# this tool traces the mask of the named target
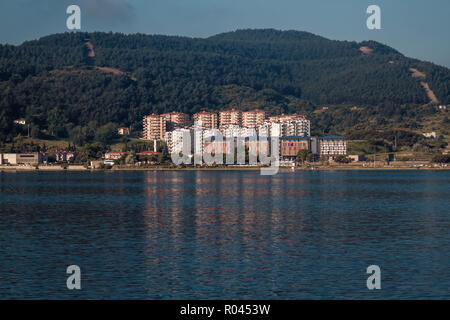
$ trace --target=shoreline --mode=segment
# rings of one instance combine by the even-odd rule
[[[181,168],[159,167],[119,167],[108,169],[96,169],[86,168],[82,166],[76,166],[65,168],[58,166],[43,166],[38,168],[26,166],[0,166],[0,172],[71,172],[80,172],[84,171],[97,172],[106,171],[110,172],[127,171],[256,171],[265,167],[187,167]],[[296,168],[286,167],[279,167],[279,171],[284,172],[297,172],[320,171],[383,171],[445,171],[450,170],[450,166],[444,167],[376,167],[350,166],[342,165],[340,166],[321,166],[310,168],[304,168],[300,167]]]

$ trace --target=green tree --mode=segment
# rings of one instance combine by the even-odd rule
[[[433,156],[432,161],[434,163],[450,163],[450,155],[446,154],[447,155],[439,154]]]
[[[334,157],[334,161],[338,163],[350,163],[351,161],[352,160],[345,155],[338,155]]]
[[[133,151],[131,152],[126,156],[125,161],[126,164],[135,164],[136,160],[136,153]]]
[[[39,126],[35,124],[34,123],[31,127],[31,133],[30,131],[31,137],[36,138],[40,138],[41,134]]]
[[[117,126],[113,123],[109,123],[105,125],[98,128],[95,134],[95,140],[104,144],[108,144],[118,137],[117,130]]]
[[[297,162],[299,162],[303,163],[306,161],[311,161],[312,157],[312,153],[310,150],[306,149],[301,149],[297,154],[296,158]]]

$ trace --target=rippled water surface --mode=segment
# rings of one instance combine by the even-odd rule
[[[101,299],[307,299],[450,298],[450,173],[434,171],[369,171],[287,172],[272,176],[262,176],[256,171],[195,171],[149,172],[0,172],[0,298]],[[73,264],[80,266],[82,275],[82,291],[66,289],[66,267]],[[373,264],[381,266],[382,290],[369,291],[366,286],[366,268]]]

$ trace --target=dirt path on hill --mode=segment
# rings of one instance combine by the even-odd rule
[[[431,89],[428,83],[424,81],[421,81],[420,83],[425,90],[428,97],[432,103],[438,104],[439,102],[435,94]],[[422,72],[415,68],[409,68],[409,71],[412,72],[412,76],[413,78],[417,78],[426,79],[426,74]]]
[[[115,75],[123,75],[126,73],[118,69],[107,67],[98,67],[97,65],[96,69],[97,69],[104,72],[111,73]]]
[[[86,42],[85,45],[89,50],[88,57],[94,58],[95,57],[95,53],[94,48],[91,42]]]
[[[414,68],[409,68],[409,69],[412,73],[412,77],[415,78],[426,78],[426,74]]]
[[[438,105],[439,101],[434,93],[430,88],[428,83],[422,81],[421,84],[424,88],[431,102],[432,102]]]
[[[113,75],[127,75],[134,81],[136,81],[136,79],[133,75],[129,75],[126,73],[118,69],[109,67],[100,67],[96,66],[95,68],[103,72],[115,74]],[[88,56],[88,57],[93,58],[95,58],[95,52],[94,47],[90,41],[89,41],[85,43],[85,46],[89,49]]]
[[[365,54],[371,54],[373,51],[374,50],[366,46],[363,46],[358,49]]]
[[[103,71],[101,72],[111,73],[115,75],[127,75],[131,80],[136,81],[136,79],[134,75],[127,73],[115,68],[107,67],[100,67],[96,66],[95,68],[98,70]]]

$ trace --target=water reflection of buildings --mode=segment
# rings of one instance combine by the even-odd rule
[[[281,249],[287,233],[303,229],[297,225],[297,221],[302,221],[303,209],[297,209],[294,213],[279,204],[303,201],[288,189],[293,185],[286,185],[285,180],[290,175],[280,175],[271,177],[261,176],[258,171],[213,171],[200,171],[146,172],[145,177],[145,219],[147,227],[147,267],[166,279],[168,287],[179,288],[185,286],[198,286],[200,280],[207,288],[223,286],[239,285],[239,273],[259,263],[263,257],[272,261],[264,277],[268,277],[273,273],[279,272],[278,262],[285,254]],[[211,276],[205,278],[206,273]]]
[[[292,215],[288,208],[279,205],[288,203],[294,199],[301,202],[301,198],[295,198],[292,192],[299,193],[289,189],[284,180],[290,176],[281,175],[270,177],[259,176],[259,172],[219,172],[195,171],[169,172],[147,172],[145,178],[146,216],[149,223],[148,227],[149,231],[164,232],[173,236],[170,241],[182,236],[187,240],[193,240],[222,246],[225,240],[247,239],[266,238],[266,235],[259,232],[268,227],[272,228],[274,236],[280,234],[279,229],[288,215]]]

